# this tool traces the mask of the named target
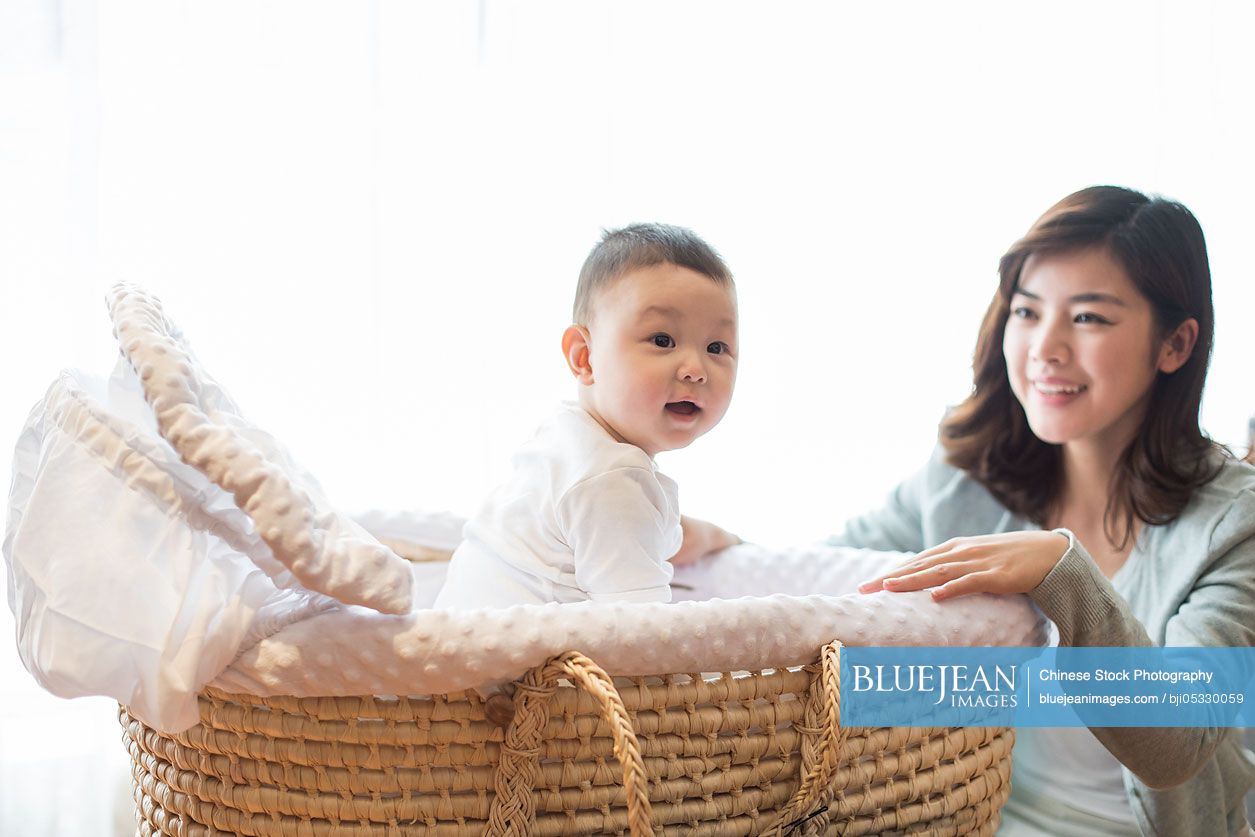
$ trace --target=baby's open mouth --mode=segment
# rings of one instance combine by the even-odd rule
[[[688,416],[697,413],[700,409],[697,405],[690,401],[681,401],[677,402],[670,402],[665,405],[665,409],[676,414]]]

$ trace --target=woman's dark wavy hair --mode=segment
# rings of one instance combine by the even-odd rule
[[[1194,215],[1182,204],[1119,187],[1095,186],[1076,192],[1051,207],[999,261],[1000,285],[984,317],[973,358],[974,381],[972,394],[943,420],[939,435],[949,463],[969,473],[1010,510],[1044,526],[1061,489],[1062,447],[1042,441],[1031,431],[1024,410],[1012,392],[1003,352],[1004,331],[1023,267],[1028,257],[1101,247],[1117,261],[1153,309],[1157,340],[1165,338],[1189,317],[1198,322],[1199,336],[1188,361],[1173,374],[1158,373],[1138,434],[1123,453],[1114,477],[1103,526],[1114,543],[1127,544],[1136,519],[1152,525],[1168,523],[1179,515],[1196,488],[1213,478],[1219,467],[1210,452],[1218,447],[1199,428],[1199,411],[1213,340],[1213,309],[1210,272],[1203,233]]]

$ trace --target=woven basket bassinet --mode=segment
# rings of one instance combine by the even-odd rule
[[[1007,729],[845,729],[840,725],[838,644],[821,648],[813,666],[710,675],[665,673],[617,680],[574,651],[543,661],[515,683],[512,699],[501,693],[485,702],[474,692],[414,697],[267,698],[208,690],[200,698],[201,723],[182,734],[166,735],[120,711],[132,762],[140,834],[185,837],[394,837],[398,835],[649,834],[992,833],[1008,790],[1012,732]],[[245,531],[232,529],[203,507],[212,491],[170,459],[175,455],[231,496],[268,547],[271,575],[282,569],[303,588],[396,615],[410,612],[411,567],[400,557],[343,525],[277,442],[245,422],[223,389],[205,373],[158,301],[133,286],[118,285],[108,299],[120,347],[163,437],[108,460],[180,514],[214,519],[235,550],[253,556]],[[118,431],[138,445],[144,433],[85,406],[95,443]]]
[[[561,655],[531,670],[516,683],[512,702],[503,694],[484,701],[474,692],[418,697],[264,698],[207,690],[200,699],[201,723],[182,734],[166,735],[119,711],[131,758],[140,834],[208,837],[212,835],[376,837],[411,835],[705,834],[993,834],[1010,788],[1011,728],[842,728],[839,715],[839,643],[822,648],[818,662],[802,668],[700,675],[676,674],[612,679],[578,652]]]

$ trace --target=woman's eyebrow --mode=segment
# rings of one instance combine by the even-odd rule
[[[1069,300],[1073,302],[1101,302],[1113,304],[1122,307],[1127,307],[1125,302],[1121,298],[1116,295],[1098,292],[1090,292],[1074,295]]]
[[[1126,303],[1119,297],[1115,295],[1101,292],[1087,292],[1070,296],[1068,301],[1073,303],[1096,302],[1102,302],[1127,307]],[[1012,294],[1023,296],[1036,301],[1041,301],[1041,296],[1017,287]]]

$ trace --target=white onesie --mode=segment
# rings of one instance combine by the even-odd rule
[[[680,548],[682,540],[676,483],[658,471],[654,461],[639,447],[617,441],[576,403],[565,403],[514,456],[512,475],[465,525],[462,542],[452,557],[446,581],[433,606],[437,608],[505,607],[513,604],[587,601],[670,602],[672,569],[668,559]]]

